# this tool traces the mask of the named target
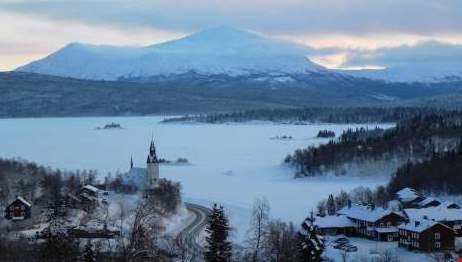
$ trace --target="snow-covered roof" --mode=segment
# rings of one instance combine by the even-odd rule
[[[86,185],[82,188],[87,189],[94,192],[98,192],[100,190],[94,186],[93,186],[89,184]]]
[[[355,224],[349,219],[344,215],[334,215],[332,216],[326,216],[322,217],[318,216],[315,217],[314,224],[320,228],[340,228],[351,227],[355,227]]]
[[[447,208],[451,206],[454,206],[454,208],[460,209],[460,205],[454,202],[450,201],[445,201],[441,203],[441,206]]]
[[[440,201],[436,199],[431,197],[428,197],[424,199],[418,203],[418,206],[423,207],[435,201],[439,204],[438,205],[442,203]]]
[[[374,227],[376,228],[371,228],[367,230],[375,231],[379,233],[391,233],[398,232],[398,228],[394,227]]]
[[[20,196],[17,196],[16,199],[20,201],[29,207],[33,206],[30,204],[30,203]]]
[[[405,209],[404,211],[409,218],[409,219],[414,220],[427,219],[437,221],[462,221],[462,209],[450,209],[443,206],[438,206],[436,207],[431,207],[418,209],[414,208]]]
[[[346,206],[337,212],[339,214],[345,215],[350,218],[355,219],[361,220],[369,222],[375,222],[383,217],[391,214],[395,212],[396,215],[403,216],[397,212],[379,207],[377,208],[372,208],[369,206],[362,205],[358,204],[352,204],[351,207]]]
[[[407,187],[406,187],[397,192],[396,194],[398,198],[401,202],[409,202],[413,201],[419,197],[421,197],[420,196],[415,189]]]
[[[418,220],[411,220],[407,223],[404,223],[398,226],[398,229],[400,229],[419,233],[431,228],[432,227],[438,224],[439,224],[447,228],[452,230],[452,229],[443,224],[433,221],[425,219],[422,219]]]

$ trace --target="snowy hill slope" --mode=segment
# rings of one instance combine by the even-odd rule
[[[202,74],[223,74],[235,76],[256,73],[275,74],[286,73],[284,74],[315,72],[324,71],[323,67],[310,61],[306,56],[312,51],[310,48],[286,42],[265,38],[252,33],[227,27],[219,27],[196,33],[181,39],[144,47],[127,47],[101,46],[73,43],[42,59],[18,68],[17,71],[28,72],[85,79],[102,80],[116,80],[120,78],[139,78],[163,75],[168,76],[190,72],[196,72]]]

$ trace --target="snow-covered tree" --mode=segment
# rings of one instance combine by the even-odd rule
[[[322,261],[322,254],[325,248],[324,242],[324,238],[320,235],[317,228],[314,224],[314,218],[312,214],[311,216],[305,219],[301,226],[301,230],[299,232],[299,257],[300,261],[313,262]]]

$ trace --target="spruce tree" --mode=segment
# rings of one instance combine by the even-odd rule
[[[93,250],[93,247],[90,241],[88,241],[84,248],[83,259],[84,262],[96,262],[96,256]]]
[[[311,216],[305,219],[301,226],[301,229],[298,234],[299,236],[299,261],[310,262],[315,262],[322,261],[322,254],[325,248],[324,241],[323,237],[318,233],[318,228],[314,224],[314,218],[312,214]]]
[[[231,243],[227,239],[229,235],[230,226],[227,218],[224,213],[223,206],[218,207],[217,204],[214,204],[212,212],[209,216],[208,223],[206,229],[207,234],[206,241],[205,260],[209,262],[227,262],[231,261],[232,253],[232,247]]]
[[[327,214],[330,216],[335,215],[336,212],[336,208],[334,198],[332,194],[330,194],[327,202]]]

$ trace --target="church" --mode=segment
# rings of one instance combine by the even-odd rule
[[[152,138],[150,145],[145,168],[141,167],[134,167],[133,159],[130,160],[130,169],[127,173],[124,178],[124,184],[137,186],[140,189],[147,193],[151,190],[155,189],[158,183],[159,179],[159,160],[157,156],[154,141]]]

